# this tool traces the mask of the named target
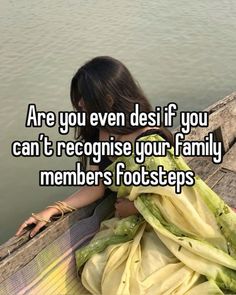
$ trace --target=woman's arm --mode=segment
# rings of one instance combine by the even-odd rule
[[[103,197],[105,191],[105,187],[102,182],[101,180],[99,186],[86,186],[77,191],[68,197],[63,201],[67,203],[67,204],[78,209],[86,206]],[[16,233],[16,236],[20,236],[24,232],[26,227],[31,224],[35,224],[35,226],[31,232],[30,235],[32,237],[48,222],[40,221],[39,221],[32,216],[23,222],[19,228]],[[54,215],[61,213],[58,209],[54,208],[47,208],[37,214],[39,217],[44,219],[45,220],[50,220],[50,218]],[[98,167],[96,166],[91,166],[90,169],[94,171],[98,169]]]
[[[71,195],[65,199],[63,201],[67,203],[69,205],[78,209],[86,206],[103,197],[105,191],[105,187],[102,182],[101,180],[99,186],[85,186]],[[98,166],[96,165],[90,165],[89,170],[92,171],[98,171]],[[49,208],[54,214],[58,214],[58,210],[54,208]]]
[[[103,197],[105,190],[105,188],[103,184],[101,182],[99,186],[86,186],[81,189],[82,190],[77,191],[73,194],[64,200],[67,204],[72,206],[78,208],[78,209],[86,206],[92,203],[102,197]]]

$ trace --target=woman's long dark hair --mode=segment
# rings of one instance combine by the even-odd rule
[[[79,105],[80,100],[83,99],[87,113],[95,112],[104,113],[115,112],[123,112],[126,116],[126,127],[104,127],[109,133],[118,134],[128,134],[140,128],[139,126],[130,126],[128,118],[129,114],[134,110],[134,104],[139,102],[140,108],[140,112],[149,112],[153,110],[137,81],[135,81],[130,72],[125,66],[125,65],[116,59],[108,56],[100,56],[92,59],[84,64],[77,72],[72,79],[70,92],[71,100],[74,110],[79,111],[83,111]],[[85,127],[77,127],[75,130],[75,138],[80,140],[93,141],[97,134],[99,129],[90,126],[88,121]],[[161,126],[160,133],[165,139],[173,143],[173,138],[171,132],[167,129]]]

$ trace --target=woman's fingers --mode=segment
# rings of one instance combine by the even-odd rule
[[[33,237],[44,225],[45,227],[46,222],[41,221],[39,222],[38,222],[32,231],[31,230],[30,237]]]
[[[21,224],[21,225],[18,229],[15,235],[15,236],[19,236],[23,233],[24,229],[28,226],[26,223],[25,223]]]
[[[130,201],[126,199],[120,199],[118,198],[115,203],[115,207],[117,207],[130,203]]]
[[[118,211],[116,209],[114,216],[119,218],[120,217]]]
[[[25,221],[19,228],[16,233],[15,236],[19,236],[23,234],[24,233],[25,233],[27,227],[32,224],[35,224],[35,226],[31,232],[30,235],[30,237],[33,237],[44,225],[45,227],[46,222],[36,220],[34,217],[31,217]]]
[[[122,200],[121,198],[117,198],[117,199],[115,203],[116,204],[117,204],[123,201]]]
[[[126,205],[124,204],[128,204],[131,203],[129,200],[125,199],[118,198],[115,203],[115,209],[118,210],[124,206]]]
[[[36,218],[31,217],[30,218],[23,222],[19,228],[18,229],[15,235],[15,236],[19,236],[23,233],[24,233],[26,228],[28,227],[26,226],[33,224],[37,222],[35,219]]]
[[[116,203],[120,203],[129,201],[129,200],[121,198],[117,198]]]
[[[118,201],[115,204],[115,210],[116,208],[115,216],[118,217],[126,217],[131,215],[139,213],[138,212],[138,211],[135,207],[133,202],[126,199],[122,199],[121,201],[116,200]]]

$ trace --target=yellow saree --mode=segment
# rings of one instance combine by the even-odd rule
[[[109,188],[117,193],[117,197],[126,198],[133,202],[139,213],[122,219],[114,218],[104,221],[99,231],[88,245],[77,250],[75,254],[78,272],[83,267],[81,278],[83,286],[92,294],[113,295],[176,294],[183,295],[236,293],[236,237],[235,232],[236,214],[196,175],[194,187],[183,186],[181,194],[176,194],[174,186],[117,186],[113,185]],[[175,158],[173,148],[168,151],[167,157],[146,157],[145,167],[150,171],[156,169],[161,164],[167,170],[189,170],[189,168],[181,157]],[[120,157],[106,169],[114,171],[116,161],[121,161],[125,163],[128,170],[137,170],[138,166],[135,162],[133,157],[128,158]],[[140,138],[149,141],[163,140],[159,135],[154,134]]]

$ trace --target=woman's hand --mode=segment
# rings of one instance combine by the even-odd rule
[[[122,218],[127,217],[134,214],[138,213],[138,211],[135,207],[133,203],[134,202],[128,201],[130,200],[118,198],[115,204],[116,212],[115,210],[115,215],[116,217],[120,217]]]
[[[66,199],[65,198],[64,202],[73,207],[78,209],[86,206],[103,197],[105,190],[105,186],[101,183],[97,186],[84,186],[81,190],[77,191],[70,196]],[[38,219],[36,218],[32,216],[25,220],[18,229],[15,235],[16,236],[20,236],[26,232],[28,225],[36,224],[35,225],[35,226],[30,233],[30,237],[33,237],[41,228],[47,224],[47,223],[48,222],[36,220]],[[62,212],[55,208],[48,208],[36,214],[38,218],[39,219],[44,220],[50,220],[50,219],[53,215],[57,215],[62,213]],[[89,168],[93,171],[99,170],[97,166],[92,166]]]
[[[35,226],[30,233],[30,237],[33,237],[41,228],[47,224],[46,220],[47,220],[49,221],[52,216],[59,213],[59,212],[57,209],[53,208],[48,208],[36,214],[39,218],[43,219],[46,221],[40,221],[36,219],[36,218],[32,216],[30,217],[21,224],[16,233],[15,236],[20,236],[26,232],[28,226],[34,224],[35,224]]]

